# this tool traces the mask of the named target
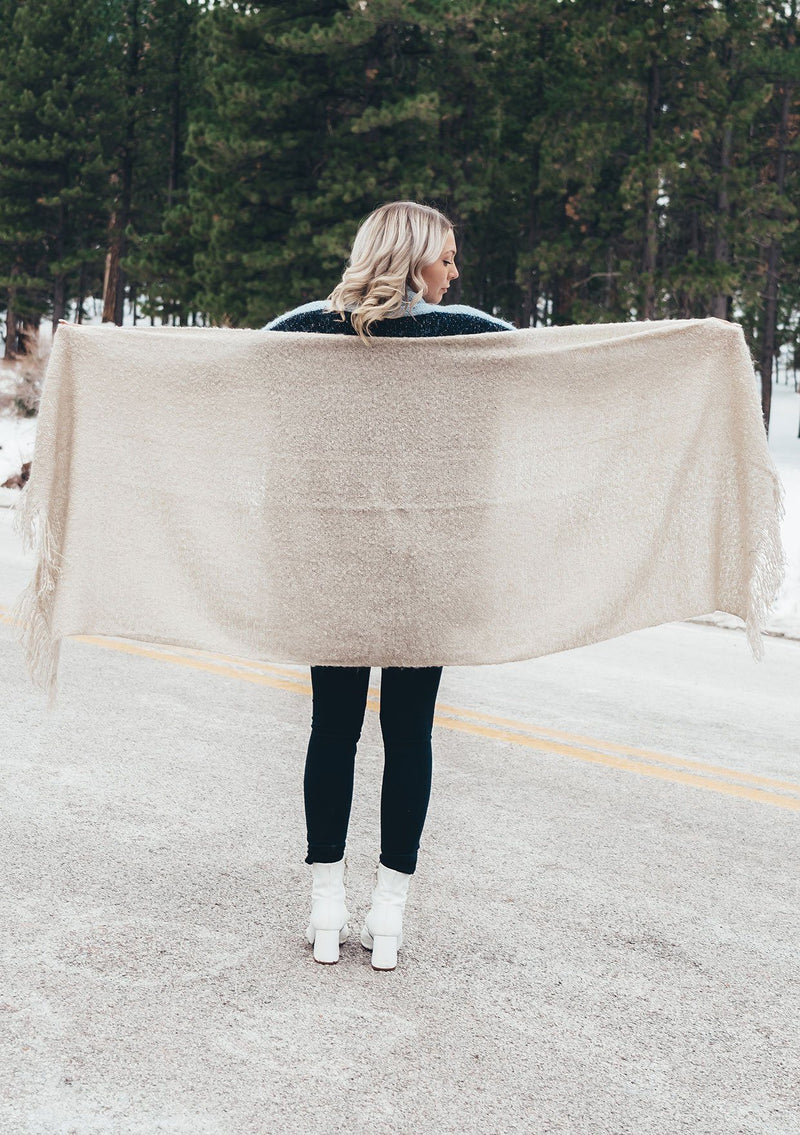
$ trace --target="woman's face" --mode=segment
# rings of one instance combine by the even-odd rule
[[[451,280],[456,279],[459,274],[454,262],[456,254],[456,247],[454,235],[451,231],[439,258],[434,263],[422,268],[420,273],[425,283],[425,289],[423,293],[423,300],[433,304],[439,303],[449,287]]]

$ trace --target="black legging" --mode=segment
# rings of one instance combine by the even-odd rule
[[[388,867],[411,875],[415,871],[420,840],[430,796],[432,769],[432,733],[434,709],[443,667],[404,668],[384,667],[381,674],[380,721],[385,757],[381,797],[381,862]],[[307,862],[336,862],[343,857],[352,800],[355,757],[364,717],[371,668],[367,667],[311,666],[313,695],[312,726],[305,765],[304,792],[308,845]]]

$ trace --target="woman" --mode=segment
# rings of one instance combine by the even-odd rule
[[[384,205],[370,214],[358,229],[344,277],[325,301],[310,302],[275,318],[265,329],[358,335],[368,347],[370,336],[441,336],[513,330],[513,325],[466,305],[437,306],[458,274],[455,264],[457,248],[452,224],[436,209],[402,200]],[[442,667],[382,668],[380,722],[385,754],[381,799],[381,849],[371,907],[361,932],[361,944],[372,951],[373,968],[394,969],[402,939],[402,918],[429,801],[432,770],[432,724]],[[312,865],[312,904],[307,936],[318,962],[338,962],[340,944],[348,938],[344,850],[352,800],[355,754],[364,718],[370,667],[312,666],[312,723],[304,774],[304,796],[308,846],[306,862]]]

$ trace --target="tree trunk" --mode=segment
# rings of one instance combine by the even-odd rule
[[[55,278],[54,284],[53,297],[52,328],[54,333],[60,319],[64,318],[66,310],[66,281],[64,273],[59,273]]]
[[[646,136],[645,149],[646,171],[644,179],[644,208],[645,212],[642,266],[643,276],[643,307],[641,318],[648,320],[656,318],[655,274],[658,240],[656,208],[659,189],[658,184],[658,170],[652,175],[650,167],[657,109],[660,99],[660,76],[657,62],[653,60],[650,67],[648,86],[648,101],[646,115]]]
[[[106,256],[103,291],[103,305],[102,322],[116,322],[116,299],[119,285],[120,235],[117,210],[113,210],[109,220],[109,242]]]
[[[19,347],[19,319],[16,312],[17,289],[11,283],[8,288],[7,297],[6,328],[4,359],[9,361],[17,358]],[[11,268],[11,273],[12,278],[19,275],[19,265],[15,263]]]
[[[35,353],[37,344],[41,317],[37,316],[30,318],[23,318],[20,323],[19,328],[19,354],[26,355]]]
[[[763,295],[764,304],[763,309],[760,361],[762,396],[762,412],[765,428],[768,434],[770,418],[773,362],[776,349],[777,314],[778,306],[778,288],[781,244],[780,239],[773,237],[767,248],[765,289]],[[790,110],[794,89],[794,82],[785,82],[779,117],[777,140],[777,151],[775,183],[780,198],[784,193],[787,159],[787,142]],[[772,212],[772,220],[783,221],[784,213],[779,204]]]
[[[59,319],[64,317],[66,309],[66,274],[60,266],[54,278],[53,295],[52,330],[55,334]],[[55,244],[56,260],[57,265],[63,265],[64,249],[64,235],[67,222],[65,206],[63,200],[60,200],[58,210],[58,227]]]
[[[533,257],[539,241],[538,202],[534,190],[538,188],[540,176],[540,147],[536,146],[532,166],[532,178],[527,223],[526,243],[529,257]],[[523,290],[522,318],[521,327],[526,328],[537,326],[537,315],[539,282],[538,275],[529,264],[526,270],[525,282]]]
[[[79,271],[76,322],[80,325],[83,321],[83,305],[85,297],[86,286],[85,277],[86,275],[84,263],[81,263]]]
[[[168,174],[167,197],[167,209],[171,208],[173,201],[173,196],[178,186],[179,166],[181,152],[180,141],[181,111],[181,64],[183,44],[183,39],[179,36],[173,58],[173,80],[171,94],[170,152]]]
[[[142,31],[139,21],[140,0],[130,0],[127,13],[130,23],[130,38],[126,59],[126,124],[119,171],[112,176],[120,185],[119,201],[109,223],[109,246],[106,261],[103,312],[102,321],[123,325],[126,276],[121,264],[127,248],[125,230],[131,218],[133,169],[136,140],[136,119],[139,96],[137,86],[143,47],[142,42]]]
[[[17,357],[18,347],[18,318],[14,309],[15,298],[13,289],[9,289],[6,317],[6,330],[4,354],[4,359],[9,362]]]
[[[728,185],[731,162],[732,136],[733,132],[732,123],[728,122],[723,129],[720,154],[720,179],[717,197],[717,212],[714,242],[714,258],[716,266],[728,268],[730,264],[730,255],[728,235],[730,208]],[[729,319],[730,296],[724,292],[718,292],[711,298],[711,315],[721,319]]]
[[[615,309],[617,302],[617,292],[616,275],[613,268],[614,262],[614,249],[613,242],[609,240],[606,251],[605,307],[610,313]]]

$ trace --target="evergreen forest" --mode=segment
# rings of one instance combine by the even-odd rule
[[[377,204],[405,197],[440,207],[456,225],[460,274],[449,298],[494,312],[519,326],[713,316],[741,322],[762,382],[765,422],[778,350],[800,365],[800,235],[798,231],[800,92],[797,0],[275,0],[0,0],[0,298],[7,361],[31,351],[43,320],[85,319],[88,297],[102,297],[102,319],[256,327],[298,303],[325,297],[340,278],[358,224]]]

